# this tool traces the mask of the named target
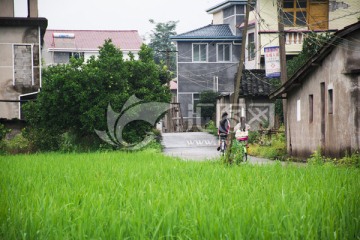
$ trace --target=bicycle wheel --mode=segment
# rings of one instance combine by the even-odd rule
[[[224,155],[226,150],[226,145],[225,141],[222,141],[221,144],[221,154]]]
[[[247,160],[247,155],[248,157],[247,151],[247,147],[245,143],[244,148],[244,153],[243,151],[244,157],[243,155],[244,158],[245,163]]]

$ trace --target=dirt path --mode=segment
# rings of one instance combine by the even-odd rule
[[[201,132],[188,132],[184,133],[162,133],[163,138],[162,143],[164,147],[164,154],[180,158],[186,160],[193,160],[198,161],[218,159],[220,157],[220,153],[216,150],[218,142],[217,138],[209,133]],[[249,156],[248,159],[249,162],[255,164],[270,164],[275,162],[268,159],[260,158]]]

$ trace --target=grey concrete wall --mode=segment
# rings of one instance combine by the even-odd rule
[[[214,76],[218,76],[218,88],[219,92],[232,92],[234,88],[234,80],[237,67],[237,63],[211,63],[213,64],[205,63],[186,63],[182,64],[178,63],[178,92],[201,92],[207,90],[213,90],[214,82]]]
[[[193,99],[192,100],[193,95],[190,93],[179,93],[178,96],[178,100],[180,104],[182,117],[186,118],[187,117],[193,117],[192,107],[192,103]]]
[[[178,49],[179,53],[178,60],[178,92],[201,92],[207,90],[214,90],[214,76],[218,76],[218,88],[219,92],[232,92],[234,87],[234,77],[236,72],[239,59],[240,51],[241,50],[239,45],[232,45],[232,62],[216,62],[216,44],[220,42],[208,42],[208,62],[202,63],[192,62],[192,42],[178,42]]]
[[[353,69],[360,69],[360,42],[352,41],[347,41],[335,48],[329,56],[310,74],[306,78],[303,84],[288,95],[288,150],[291,146],[293,156],[307,157],[316,150],[322,148],[324,154],[335,157],[343,156],[349,150],[360,149],[360,78],[359,73],[355,74],[349,73],[349,59],[353,59]],[[322,114],[321,107],[321,82],[325,83],[325,114]],[[309,122],[309,95],[313,94],[313,121]],[[329,89],[333,90],[333,112],[329,113]],[[297,101],[300,100],[300,119],[297,118]],[[360,39],[360,31],[350,38],[352,39]],[[323,133],[321,123],[323,119]]]
[[[231,42],[207,42],[208,46],[208,62],[192,62],[192,42],[178,42],[178,101],[180,104],[183,116],[192,118],[194,115],[192,111],[193,93],[200,93],[206,90],[215,90],[214,85],[214,77],[217,77],[218,87],[218,91],[221,93],[228,93],[233,92],[235,74],[237,70],[241,47],[240,45],[232,45],[232,62],[217,62],[217,43],[233,43]]]
[[[34,27],[0,27],[0,99],[5,100],[19,100],[20,95],[33,92],[37,92],[40,86],[40,70],[39,47],[39,37],[38,28]],[[19,103],[12,103],[0,102],[0,118],[10,119],[19,117]],[[33,72],[34,85],[32,85],[31,75]],[[15,85],[13,84],[14,80],[15,76]]]

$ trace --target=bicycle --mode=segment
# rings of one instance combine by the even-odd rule
[[[240,157],[236,157],[236,163],[245,162],[248,160],[247,156],[248,156],[247,152],[248,144],[247,145],[248,137],[248,129],[251,127],[247,127],[247,128],[242,130],[238,129],[236,132],[235,136],[237,144],[238,150],[239,148],[238,154],[242,154],[241,155]]]
[[[242,156],[242,158],[241,158],[243,162],[246,162],[248,158],[246,157],[248,157],[247,150],[248,145],[246,141],[238,141],[240,145]],[[241,159],[239,158],[238,158],[236,159]],[[238,161],[237,163],[239,163]]]
[[[225,134],[221,133],[220,136],[220,152],[222,156],[224,156],[226,152],[227,145],[226,140],[227,142],[227,134]]]

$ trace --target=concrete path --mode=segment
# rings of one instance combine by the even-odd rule
[[[164,147],[164,154],[171,156],[178,157],[185,160],[192,160],[199,161],[220,159],[220,153],[216,150],[218,143],[218,141],[216,137],[208,133],[202,132],[186,132],[184,133],[162,133],[163,141],[162,139],[162,144]],[[274,161],[266,159],[249,156],[248,159],[249,162],[255,164],[274,163]]]

